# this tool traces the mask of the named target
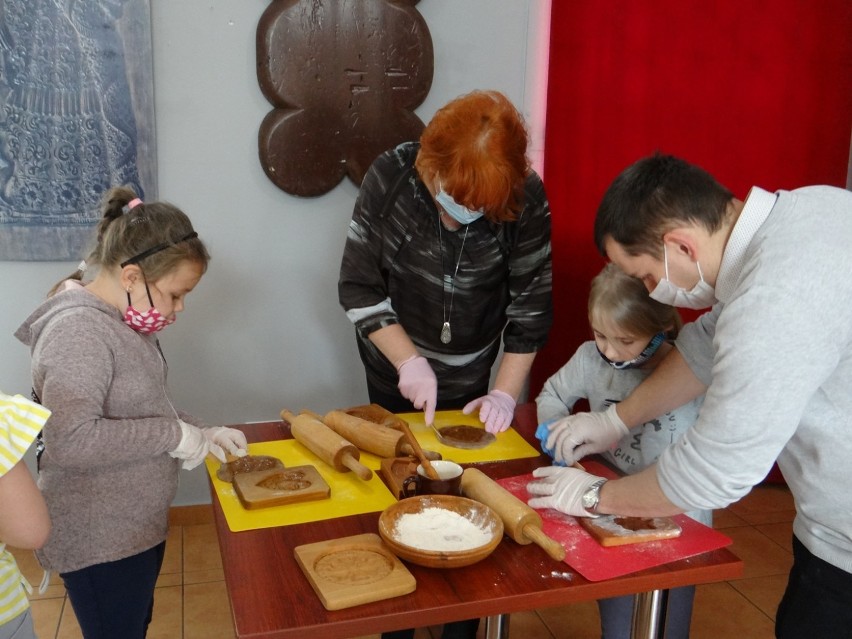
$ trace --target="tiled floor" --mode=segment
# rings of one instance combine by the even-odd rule
[[[695,639],[769,639],[774,636],[773,627],[775,609],[784,589],[791,562],[791,524],[795,508],[789,491],[783,486],[765,485],[756,488],[740,502],[715,514],[715,525],[734,540],[733,551],[746,562],[743,578],[727,582],[699,586],[693,616],[691,637]],[[182,508],[173,522],[162,572],[156,592],[154,618],[148,634],[149,639],[232,639],[234,635],[216,535],[209,507]],[[593,602],[511,615],[510,635],[526,639],[592,639],[600,636],[597,606]],[[59,578],[54,575],[45,595],[34,595],[32,605],[37,634],[42,639],[80,639],[82,635]],[[23,572],[35,587],[43,574],[29,551],[13,551]],[[440,628],[417,630],[416,639],[440,637]],[[483,623],[478,634],[483,636]]]

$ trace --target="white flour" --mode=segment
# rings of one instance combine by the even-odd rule
[[[428,507],[417,513],[405,513],[397,520],[394,538],[403,544],[424,550],[441,551],[445,550],[456,551],[474,549],[486,544],[492,539],[492,531],[481,528],[465,517],[455,512],[436,507]]]

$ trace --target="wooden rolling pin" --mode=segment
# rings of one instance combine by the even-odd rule
[[[295,415],[285,408],[281,413],[281,417],[290,423],[292,436],[328,464],[340,472],[352,471],[360,478],[366,481],[372,478],[372,471],[359,462],[360,452],[358,448],[316,418],[306,414]]]
[[[544,534],[541,528],[542,520],[537,512],[476,468],[466,468],[462,474],[461,487],[465,496],[485,504],[494,510],[503,521],[505,530],[516,542],[523,545],[535,543],[545,550],[549,556],[558,561],[564,560],[566,554],[563,545]]]
[[[366,420],[339,410],[333,410],[322,417],[322,421],[329,427],[362,450],[369,452],[381,457],[388,458],[403,456],[413,456],[417,453],[406,439],[402,430],[398,430]],[[431,451],[423,451],[428,459],[439,459],[440,455]]]

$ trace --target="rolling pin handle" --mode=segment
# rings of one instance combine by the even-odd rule
[[[560,543],[544,534],[544,533],[539,527],[529,524],[523,527],[523,535],[530,539],[544,550],[552,558],[558,561],[564,561],[566,554],[565,548]]]
[[[367,481],[371,479],[373,475],[373,472],[350,454],[347,453],[341,456],[340,461],[345,467],[350,469],[353,473],[361,479]]]

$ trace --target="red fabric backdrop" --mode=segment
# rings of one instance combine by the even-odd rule
[[[744,0],[737,2],[697,2],[689,0],[627,0],[618,2],[553,0],[544,177],[552,208],[555,321],[548,344],[535,361],[529,394],[535,398],[546,378],[558,369],[589,336],[586,309],[589,282],[605,262],[593,245],[592,228],[597,205],[610,181],[630,163],[657,150],[678,155],[707,169],[742,200],[753,184],[772,191],[819,183],[845,186],[852,124],[852,2],[848,0]]]

